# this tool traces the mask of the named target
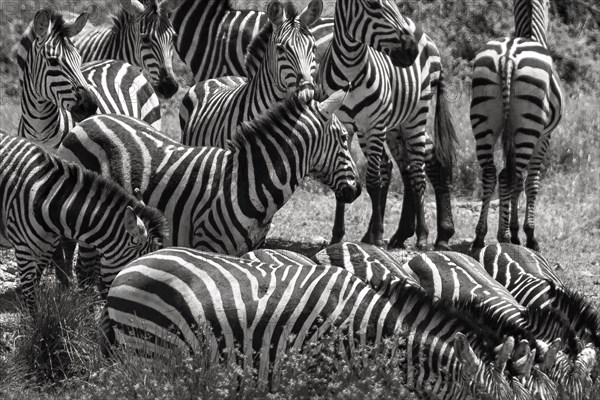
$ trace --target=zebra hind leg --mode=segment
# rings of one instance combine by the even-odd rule
[[[483,191],[482,204],[479,219],[475,230],[476,236],[472,245],[473,250],[477,250],[483,248],[485,244],[485,238],[488,228],[488,222],[487,222],[489,210],[490,202],[496,187],[497,177],[497,171],[492,158],[491,158],[491,161],[482,166],[482,187]]]
[[[521,193],[523,189],[523,176],[522,172],[517,172],[515,177],[513,177],[514,182],[513,183],[511,203],[511,212],[510,225],[511,243],[513,244],[520,245],[521,243],[519,237],[519,201]]]
[[[362,242],[375,245],[380,247],[384,245],[383,238],[383,212],[381,209],[381,199],[383,186],[381,176],[381,166],[385,151],[384,146],[385,134],[370,133],[372,134],[362,136],[360,141],[363,152],[366,156],[367,160],[367,176],[366,180],[367,192],[371,200],[372,210],[371,216],[367,231],[361,240]]]
[[[525,189],[526,195],[526,213],[523,228],[526,235],[526,246],[532,250],[539,251],[539,244],[534,233],[535,227],[534,223],[535,211],[535,203],[539,190],[540,172],[543,160],[545,156],[550,140],[550,135],[546,134],[538,144],[532,157],[528,165],[528,170]]]
[[[509,171],[505,168],[501,170],[499,177],[499,212],[498,229],[497,240],[501,243],[510,243],[510,233],[509,226],[511,197],[513,186],[511,177],[509,175]]]

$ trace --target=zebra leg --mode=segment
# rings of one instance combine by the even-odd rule
[[[338,243],[342,241],[345,235],[345,203],[337,201],[336,204],[335,217],[334,221],[334,225],[332,229],[332,236],[330,244]]]
[[[426,250],[428,246],[427,241],[428,235],[429,233],[425,217],[425,208],[424,201],[426,177],[424,165],[421,161],[417,163],[411,163],[409,170],[411,184],[414,194],[414,202],[416,210],[416,236],[417,234],[416,248],[420,250]]]
[[[380,198],[380,203],[381,217],[382,221],[384,221],[387,198],[391,181],[392,174],[393,164],[386,151],[384,149],[383,156],[381,166],[381,172],[382,186]]]
[[[426,173],[433,187],[436,200],[437,236],[435,244],[436,248],[442,250],[450,250],[448,242],[455,232],[452,213],[451,199],[452,167],[443,168],[439,161],[432,158],[426,164]]]
[[[483,191],[482,204],[479,219],[476,228],[476,236],[472,245],[473,250],[477,250],[483,248],[485,244],[484,240],[488,229],[488,221],[487,223],[490,202],[496,187],[497,177],[497,171],[492,158],[491,163],[487,163],[482,166],[482,187]]]
[[[19,246],[15,248],[15,255],[19,279],[19,285],[18,292],[20,299],[30,312],[35,312],[35,290],[43,272],[43,268],[48,265],[56,249],[57,244],[52,245],[44,243],[37,250],[38,254],[33,253],[29,246]]]
[[[91,287],[95,282],[95,272],[98,259],[98,255],[95,249],[84,245],[79,245],[79,254],[76,267],[76,274],[79,287],[86,288]]]
[[[497,241],[501,243],[510,243],[509,219],[510,215],[510,209],[511,197],[513,186],[511,178],[508,170],[505,168],[501,170],[499,177],[499,215]]]
[[[73,274],[73,263],[76,245],[76,241],[63,238],[60,242],[60,244],[56,249],[53,256],[52,261],[55,267],[55,274],[60,283],[65,287],[69,287],[71,278]]]
[[[360,136],[361,147],[367,159],[367,176],[366,181],[367,189],[372,205],[372,212],[371,217],[367,231],[361,240],[362,242],[379,246],[383,246],[383,224],[381,206],[382,185],[381,174],[381,162],[385,151],[384,146],[385,134],[372,133]]]
[[[539,252],[539,244],[535,237],[534,232],[535,227],[534,223],[535,209],[535,203],[539,188],[540,175],[541,165],[546,154],[550,140],[550,134],[546,134],[539,142],[529,163],[525,189],[526,195],[526,213],[523,228],[526,235],[526,246],[531,249]]]
[[[519,201],[520,197],[523,187],[523,175],[521,171],[513,178],[515,181],[512,188],[511,209],[510,229],[511,239],[511,243],[519,245],[521,244],[519,238],[519,217],[518,213],[519,207]]]

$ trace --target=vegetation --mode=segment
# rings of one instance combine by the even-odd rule
[[[169,364],[142,363],[124,350],[115,361],[104,360],[97,351],[96,300],[75,290],[59,291],[53,283],[40,290],[39,308],[34,318],[20,311],[12,289],[3,291],[0,281],[0,338],[8,333],[11,351],[4,352],[0,342],[0,397],[8,399],[90,399],[153,398],[168,399],[189,398],[193,395],[203,398],[232,398],[239,386],[243,388],[243,397],[282,398],[407,398],[396,383],[399,378],[389,367],[395,358],[384,357],[360,359],[360,365],[349,364],[324,352],[288,355],[278,388],[269,394],[251,378],[253,371],[226,360],[212,364],[202,355],[184,359],[172,358]],[[597,1],[552,0],[552,17],[548,39],[563,85],[566,103],[562,122],[554,133],[539,196],[536,226],[543,253],[554,266],[560,278],[587,295],[595,304],[600,305],[600,134],[600,114],[598,110],[600,90],[600,6]],[[476,162],[469,118],[470,79],[472,60],[478,48],[490,39],[505,36],[512,31],[512,0],[410,0],[402,2],[402,11],[422,25],[439,46],[451,86],[453,114],[459,138],[454,185],[454,218],[457,232],[452,242],[454,250],[466,250],[473,234],[479,209],[479,168]],[[15,133],[20,113],[20,91],[12,49],[37,10],[43,6],[52,5],[66,12],[79,12],[97,6],[91,22],[99,23],[117,9],[117,1],[108,2],[41,0],[3,1],[0,10],[0,128]],[[329,238],[334,212],[334,197],[315,182],[309,181],[276,216],[268,241],[270,246],[285,247],[310,255],[320,249]],[[163,104],[166,133],[175,138],[179,137],[177,113],[180,99],[191,82],[191,74],[178,59],[174,65],[182,88],[177,96]],[[347,240],[360,240],[370,217],[370,203],[366,194],[346,209]],[[390,237],[399,222],[402,186],[395,178],[386,211],[386,237]],[[435,238],[435,207],[430,192],[426,220]],[[234,4],[242,8],[264,7],[265,1],[235,0]],[[494,236],[498,209],[496,204],[490,215],[490,238]],[[12,252],[0,251],[0,266],[12,260]],[[597,378],[590,399],[600,398],[600,383]],[[325,0],[325,13],[332,15],[332,1]],[[362,160],[359,149],[355,146],[355,155]],[[600,375],[598,366],[594,377]]]

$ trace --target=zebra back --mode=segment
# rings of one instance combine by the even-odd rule
[[[422,394],[428,392],[446,399],[464,399],[468,393],[477,395],[485,393],[495,399],[513,399],[513,392],[501,372],[489,364],[494,347],[503,342],[495,332],[471,321],[410,285],[401,286],[396,299],[391,300],[380,295],[351,273],[340,268],[329,266],[273,266],[257,262],[180,248],[168,248],[141,258],[131,264],[117,276],[109,292],[103,325],[108,339],[140,349],[150,356],[171,357],[173,353],[169,348],[197,350],[202,348],[196,328],[208,325],[207,339],[213,351],[237,347],[247,358],[257,360],[259,377],[266,377],[270,370],[278,368],[283,351],[291,347],[298,348],[333,330],[345,334],[351,355],[358,344],[378,345],[388,338],[406,354],[406,360],[401,366],[406,385]],[[473,351],[466,336],[487,356],[480,359]]]
[[[244,254],[239,258],[254,261],[259,261],[263,263],[278,266],[289,265],[306,266],[315,265],[315,262],[309,258],[297,253],[288,250],[276,249],[258,249]]]
[[[175,1],[163,0],[146,0],[142,3],[138,0],[127,1],[121,0],[122,8],[117,14],[112,16],[112,23],[105,25],[84,30],[81,34],[74,39],[74,43],[80,52],[84,62],[113,59],[123,61],[143,69],[150,77],[153,86],[157,93],[165,98],[170,98],[178,91],[178,84],[174,77],[172,61],[174,42],[174,31],[168,16]]]
[[[160,248],[168,235],[164,218],[156,209],[145,206],[115,184],[90,171],[51,155],[24,139],[0,134],[0,245],[15,248],[23,296],[30,307],[33,303],[33,290],[42,270],[48,263],[60,238],[72,239],[95,248],[102,256],[101,274],[113,276],[128,262],[146,253]]]
[[[245,57],[248,46],[252,40],[267,23],[268,19],[266,13],[253,10],[234,10],[229,0],[183,0],[173,11],[170,16],[174,28],[177,34],[175,45],[180,57],[193,72],[195,81],[199,82],[223,76],[245,76]],[[315,53],[318,64],[333,35],[333,18],[322,18],[309,29],[315,38],[317,47]]]

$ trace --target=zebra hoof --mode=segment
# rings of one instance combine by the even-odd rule
[[[405,239],[400,239],[395,233],[389,241],[387,248],[390,249],[404,249],[406,248],[405,243]]]
[[[361,242],[379,247],[385,247],[385,243],[381,237],[375,237],[369,233],[367,233],[361,240]]]
[[[528,239],[526,245],[526,247],[537,252],[541,251],[540,250],[539,244],[537,240],[535,239]]]

